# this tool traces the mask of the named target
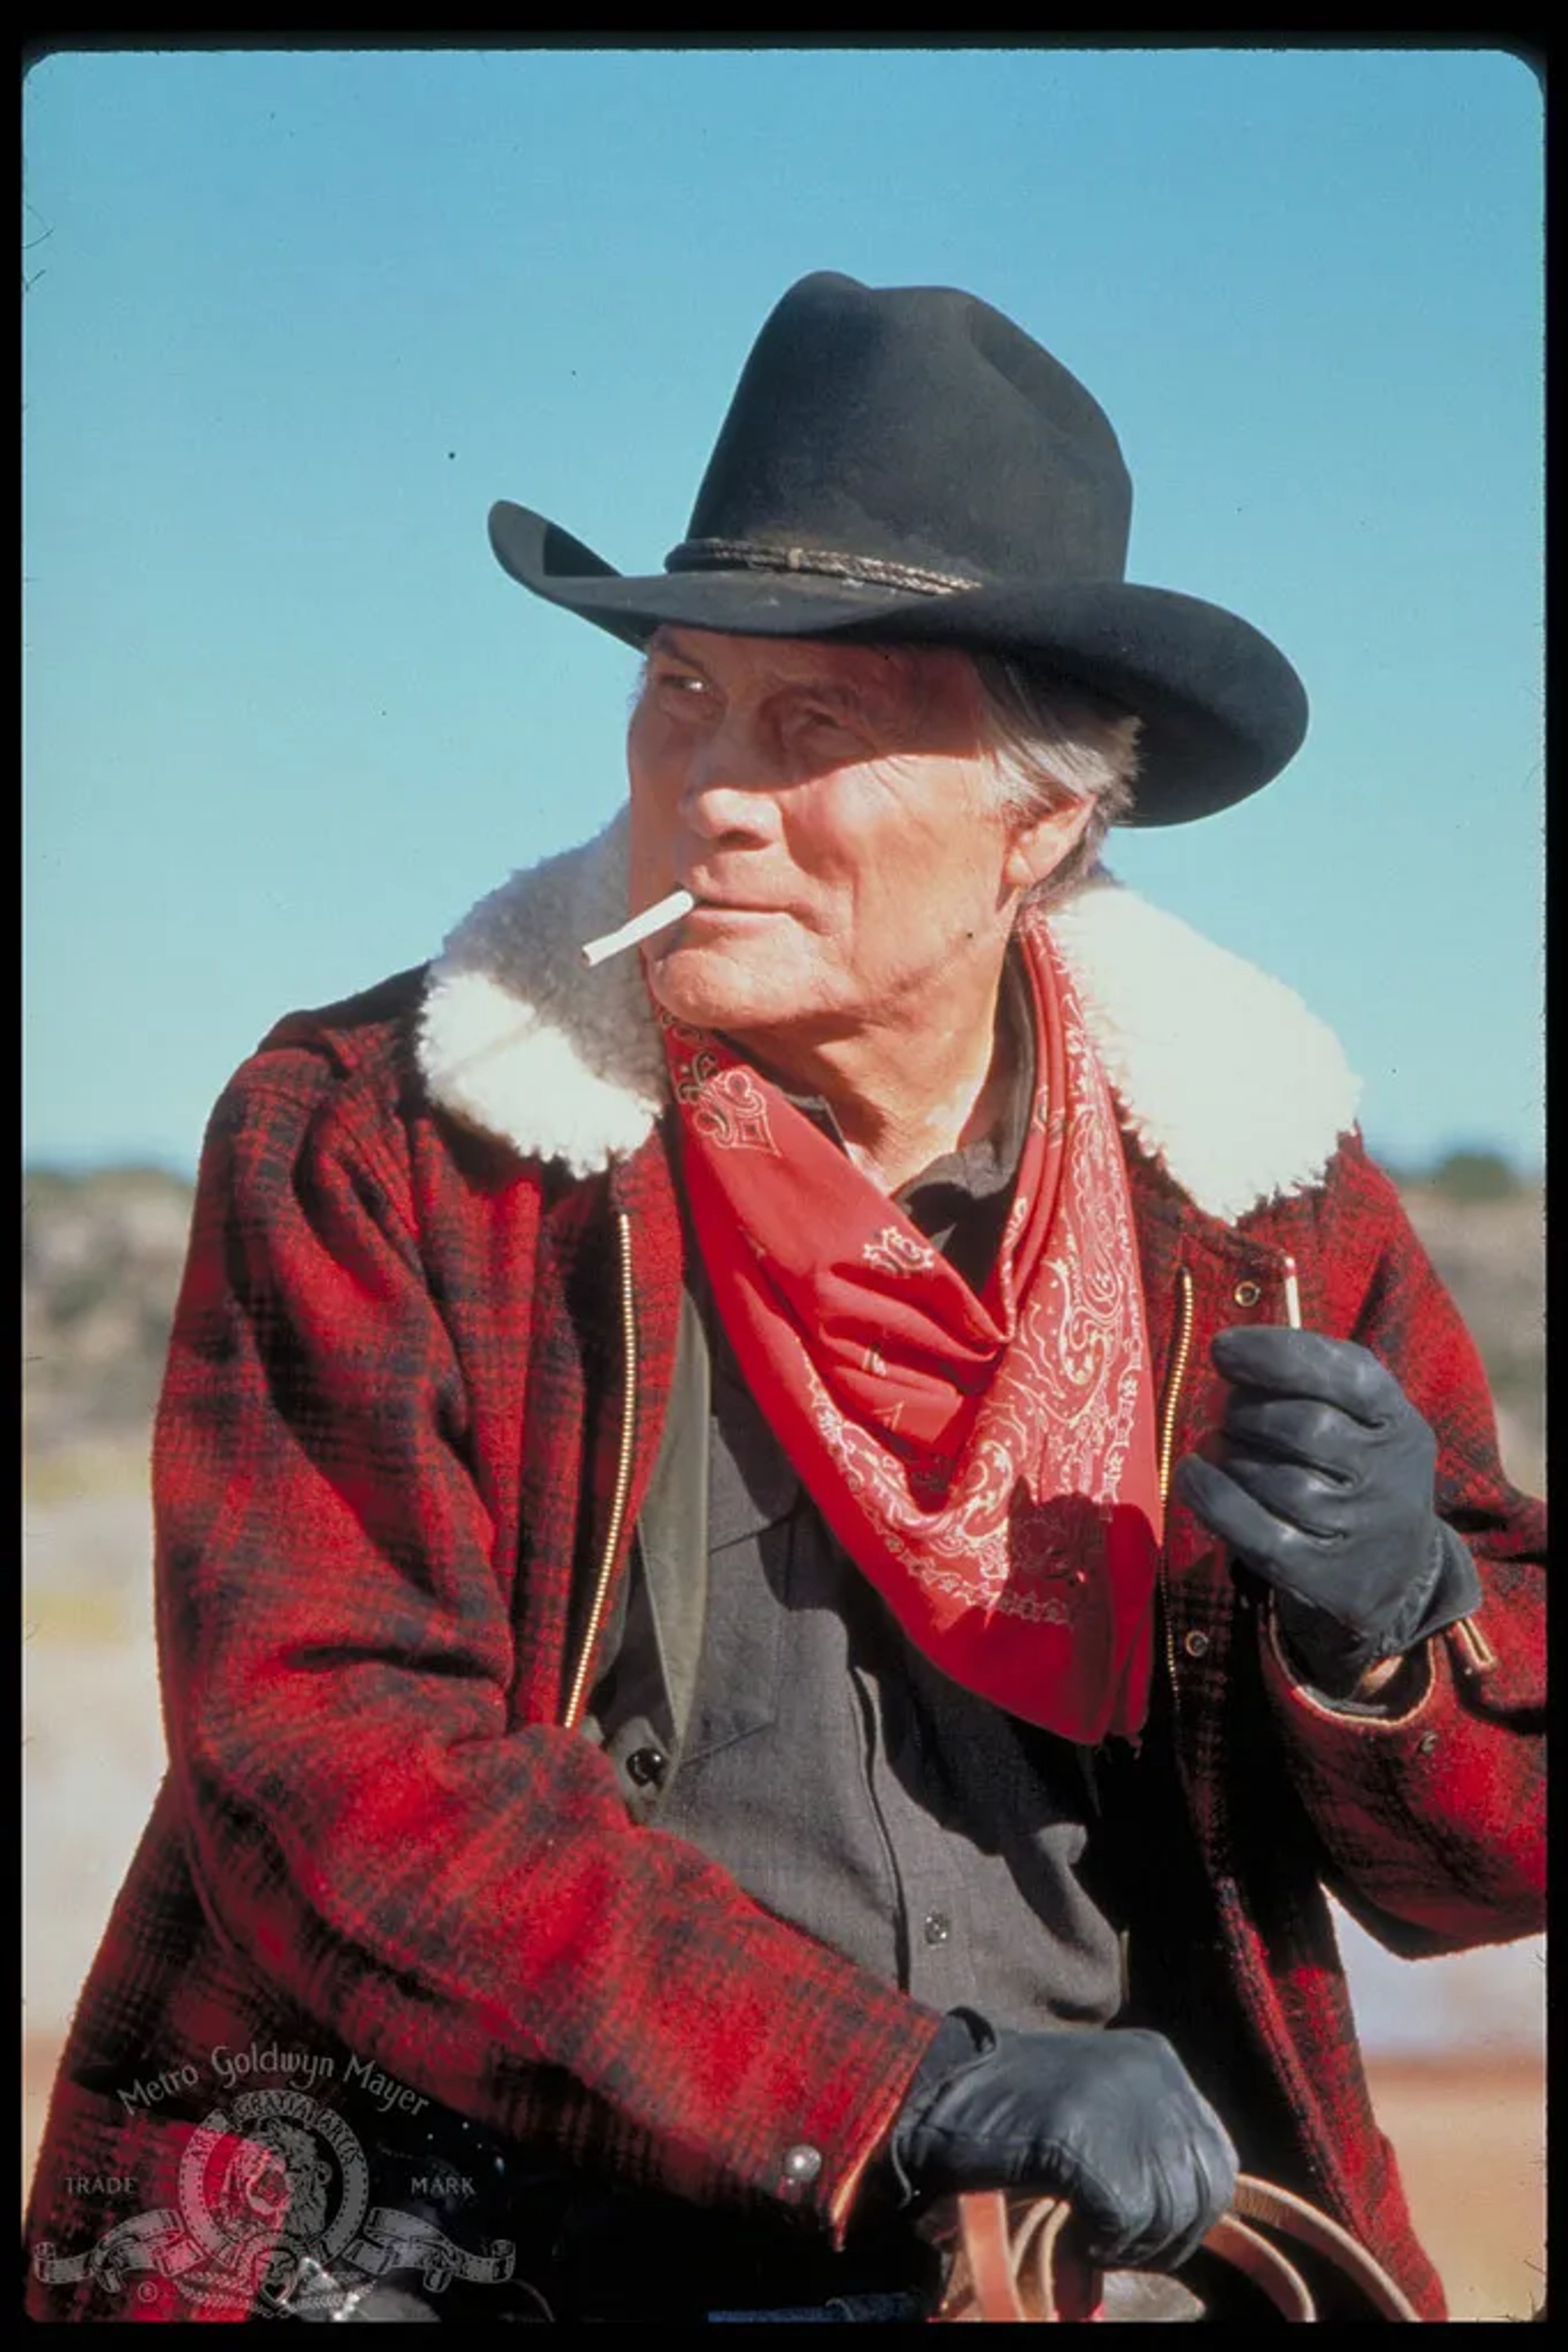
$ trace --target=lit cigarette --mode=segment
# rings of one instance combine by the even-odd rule
[[[613,931],[583,944],[579,951],[584,963],[591,967],[632,947],[690,912],[697,903],[692,894],[684,888],[678,887]]]
[[[1286,1255],[1284,1261],[1284,1290],[1287,1324],[1290,1328],[1299,1329],[1302,1328],[1300,1301],[1296,1262],[1293,1255]]]

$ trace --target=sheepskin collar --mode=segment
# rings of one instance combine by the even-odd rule
[[[1262,1202],[1314,1186],[1354,1115],[1360,1089],[1332,1034],[1289,989],[1101,874],[1052,915],[1053,932],[1070,965],[1124,1127],[1205,1213],[1230,1222]],[[575,1175],[592,1174],[642,1144],[668,1098],[665,1060],[635,951],[586,971],[577,947],[625,919],[628,834],[624,809],[595,840],[521,872],[475,907],[452,933],[431,971],[417,1040],[420,1066],[432,1097],[454,1116],[531,1157],[560,1160]]]

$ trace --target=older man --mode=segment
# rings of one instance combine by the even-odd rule
[[[491,541],[522,584],[644,649],[629,736],[630,809],[596,842],[514,878],[467,919],[437,966],[274,1030],[214,1115],[158,1429],[155,1478],[170,1772],[74,2025],[33,2194],[31,2307],[41,2316],[381,2315],[393,2273],[464,2316],[920,2315],[940,2283],[922,2219],[949,2192],[998,2185],[1064,2195],[1098,2263],[1181,2264],[1229,2200],[1238,2162],[1310,2198],[1373,2250],[1426,2315],[1443,2308],[1369,2106],[1323,1886],[1396,1951],[1433,1954],[1540,1926],[1541,1511],[1504,1480],[1477,1355],[1353,1126],[1355,1089],[1333,1041],[1289,993],[1113,885],[1098,861],[1108,824],[1194,820],[1266,784],[1300,743],[1306,704],[1284,657],[1233,614],[1124,578],[1130,485],[1108,421],[1050,354],[973,298],[816,276],[784,297],[747,362],[683,541],[658,575],[625,579],[542,517],[498,506]],[[328,2221],[268,2210],[237,2241],[205,2184],[283,2118],[315,2137],[341,2191]],[[648,908],[647,937],[585,971],[580,947]]]

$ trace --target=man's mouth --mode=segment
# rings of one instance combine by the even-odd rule
[[[699,899],[691,911],[695,915],[709,914],[722,916],[762,916],[786,912],[781,908],[730,899],[703,898]]]

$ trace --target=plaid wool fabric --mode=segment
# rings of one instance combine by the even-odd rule
[[[28,2216],[28,2309],[37,2318],[219,2317],[161,2279],[81,2261],[127,2213],[179,2209],[195,2136],[217,2105],[214,2053],[273,2048],[318,2062],[311,2095],[362,2121],[367,2101],[438,2102],[507,2139],[605,2179],[718,2207],[792,2206],[803,2228],[833,2238],[938,2021],[893,1989],[759,1909],[693,1847],[628,1820],[609,1762],[560,1720],[614,1504],[624,1380],[614,1211],[630,1220],[639,1362],[627,1531],[651,1472],[673,1369],[683,1244],[662,1134],[608,1175],[574,1180],[458,1128],[425,1098],[412,1054],[422,975],[409,972],[360,1000],[283,1023],[234,1079],[211,1120],[154,1444],[158,1615],[170,1770],[79,2004],[56,2088]],[[1162,1651],[1175,1671],[1148,1742],[1180,1827],[1156,1913],[1131,1941],[1142,2000],[1225,2107],[1247,2166],[1304,2189],[1360,2234],[1432,2316],[1442,2303],[1369,2106],[1321,1883],[1398,1951],[1428,1954],[1529,1933],[1542,1925],[1542,1512],[1504,1481],[1480,1362],[1385,1180],[1347,1137],[1322,1185],[1221,1224],[1128,1145],[1158,1393],[1165,1393],[1182,1295],[1190,1281],[1194,1323],[1173,1436],[1178,1456],[1216,1424],[1224,1394],[1206,1346],[1223,1324],[1277,1318],[1280,1252],[1296,1255],[1307,1323],[1373,1348],[1439,1433],[1439,1504],[1479,1560],[1493,1667],[1473,1674],[1454,1638],[1435,1641],[1405,1712],[1394,1720],[1333,1716],[1289,1683],[1214,1540],[1177,1502],[1168,1515]]]

